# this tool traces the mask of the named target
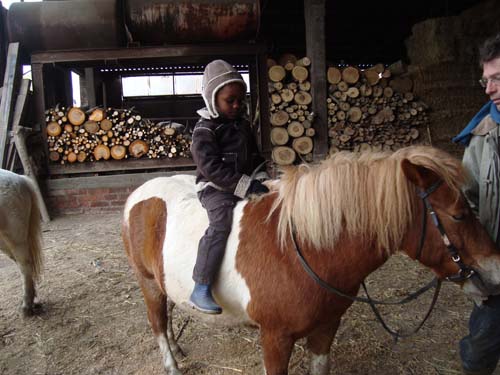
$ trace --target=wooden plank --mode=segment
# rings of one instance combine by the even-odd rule
[[[103,172],[118,171],[157,169],[171,169],[178,168],[195,169],[195,164],[191,158],[179,158],[172,159],[159,159],[153,160],[145,158],[146,159],[129,160],[115,160],[92,162],[68,164],[49,164],[49,171],[50,175],[78,174],[89,173],[96,173]]]
[[[96,101],[96,95],[95,78],[94,69],[92,68],[85,68],[85,84],[87,95],[87,103],[90,109],[97,106]]]
[[[45,111],[46,107],[45,102],[45,97],[44,95],[45,89],[43,71],[43,64],[32,64],[33,91],[33,95],[35,104],[35,108],[36,118],[38,122],[38,125],[41,131],[44,147],[45,155],[49,155],[49,152],[47,138],[45,115]]]
[[[13,117],[12,126],[13,131],[15,131],[17,127],[23,124],[26,115],[27,109],[27,100],[28,96],[29,88],[31,84],[31,79],[22,79],[18,95],[16,101],[14,113]]]
[[[14,138],[13,132],[10,132],[8,145],[4,163],[6,169],[10,171],[14,171],[16,163],[18,159],[18,158],[15,147]]]
[[[14,134],[14,139],[17,152],[21,160],[24,170],[24,174],[30,178],[33,182],[35,189],[35,193],[37,197],[39,203],[40,213],[43,221],[46,222],[50,221],[50,217],[38,183],[37,178],[33,170],[29,156],[26,144],[26,135],[25,131],[22,127],[18,127]]]
[[[271,161],[272,146],[270,136],[271,129],[270,120],[269,98],[268,89],[267,60],[267,55],[263,54],[259,54],[257,57],[258,96],[260,115],[260,129],[262,153],[264,158]]]
[[[0,167],[5,168],[5,157],[8,137],[8,133],[11,127],[15,99],[18,86],[21,75],[19,58],[19,43],[9,43],[6,68],[3,85],[2,96],[0,103]]]
[[[259,43],[251,44],[241,44],[189,45],[178,45],[167,47],[153,47],[131,48],[70,51],[49,52],[33,53],[31,59],[31,63],[46,63],[96,61],[100,60],[105,61],[138,59],[142,60],[156,58],[182,58],[186,61],[186,56],[224,56],[247,55],[254,55],[260,53],[265,53],[265,46]]]
[[[304,8],[306,32],[306,45],[307,55],[311,60],[311,88],[313,112],[315,113],[314,128],[316,132],[314,138],[314,159],[317,161],[324,159],[328,153],[328,129],[326,99],[327,92],[326,77],[325,25],[325,19],[326,5],[325,0],[304,0]]]
[[[26,133],[32,131],[32,129],[23,128],[19,124],[26,114],[27,106],[27,100],[30,84],[31,86],[31,80],[27,79],[23,79],[20,87],[19,94],[17,97],[13,119],[13,123],[12,126],[14,134],[14,140],[15,146],[23,167],[25,175],[29,177],[33,181],[35,189],[35,193],[38,199],[41,216],[43,221],[46,222],[50,221],[50,217],[39,186],[36,175],[33,170],[26,143]]]
[[[79,189],[114,188],[133,187],[138,186],[149,180],[159,177],[172,176],[177,174],[180,172],[172,171],[155,171],[157,172],[139,173],[140,172],[135,173],[115,175],[93,176],[78,176],[64,177],[53,179],[48,179],[46,183],[48,191],[67,189],[74,189],[76,186]],[[191,175],[195,175],[194,169],[190,171],[182,171],[181,174]]]

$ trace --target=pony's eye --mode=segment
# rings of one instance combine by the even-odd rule
[[[452,215],[452,218],[456,221],[463,221],[465,218],[465,214],[461,213],[460,214]]]

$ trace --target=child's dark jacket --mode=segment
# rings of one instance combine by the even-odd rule
[[[197,166],[196,179],[200,189],[210,186],[222,191],[229,192],[243,199],[251,182],[251,174],[264,160],[259,154],[257,145],[247,120],[233,120],[209,119],[201,118],[193,130],[191,150],[194,160]]]

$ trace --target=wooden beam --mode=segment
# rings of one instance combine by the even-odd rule
[[[85,84],[88,103],[89,108],[93,108],[97,105],[96,96],[95,76],[93,68],[85,68]]]
[[[47,139],[45,116],[45,110],[46,106],[45,99],[45,89],[43,71],[43,64],[32,64],[33,91],[33,95],[35,103],[36,120],[39,121],[38,125],[41,132],[44,145],[44,151],[48,158],[49,153]]]
[[[328,133],[326,99],[327,92],[326,73],[325,29],[325,20],[326,4],[325,0],[304,0],[304,6],[306,37],[306,45],[307,55],[311,60],[311,81],[312,107],[315,115],[314,126],[315,131],[314,144],[314,159],[318,161],[324,159],[328,152]]]
[[[258,98],[260,117],[259,115],[260,123],[260,129],[262,153],[267,160],[271,160],[272,147],[270,137],[271,128],[270,121],[269,96],[268,91],[267,59],[267,55],[258,53],[257,58],[258,96],[260,97]]]
[[[10,43],[9,46],[3,85],[2,96],[0,103],[0,168],[5,168],[5,157],[7,145],[8,133],[11,127],[15,100],[21,74],[21,71],[19,59],[19,43]]]
[[[143,61],[146,59],[179,58],[186,59],[186,56],[198,56],[202,57],[219,56],[252,55],[260,53],[265,53],[265,46],[262,44],[229,44],[204,45],[179,45],[168,47],[155,47],[133,48],[69,51],[51,52],[33,53],[31,59],[31,63],[44,63],[104,61],[139,59]]]
[[[24,174],[32,180],[35,188],[35,193],[37,197],[39,204],[41,216],[43,221],[46,222],[50,221],[50,217],[41,192],[37,179],[37,177],[33,169],[26,143],[26,133],[32,131],[32,129],[22,127],[20,123],[26,112],[27,108],[27,99],[29,88],[31,84],[31,80],[27,79],[23,79],[20,87],[19,94],[16,101],[15,109],[12,128],[13,128],[15,146],[24,170]]]
[[[114,171],[123,171],[155,169],[184,169],[191,168],[195,170],[196,166],[191,158],[180,158],[164,159],[159,159],[153,160],[145,158],[141,159],[115,160],[101,161],[89,163],[57,164],[49,164],[48,168],[50,175],[77,174],[82,173],[94,173]]]

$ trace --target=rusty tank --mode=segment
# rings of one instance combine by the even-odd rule
[[[158,45],[174,43],[192,43],[238,41],[246,41],[254,39],[258,31],[260,18],[260,7],[259,0],[237,0],[233,1],[223,0],[216,1],[204,0],[191,1],[185,0],[125,0],[124,6],[125,20],[132,41],[145,45]]]
[[[10,42],[19,42],[22,49],[27,53],[50,50],[66,50],[100,48],[114,48],[123,45],[125,40],[125,35],[120,0],[61,0],[59,1],[25,2],[13,3],[10,7],[7,14],[7,30]]]

